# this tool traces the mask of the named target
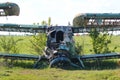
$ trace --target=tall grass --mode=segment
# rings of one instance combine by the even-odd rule
[[[35,54],[41,54],[43,50],[46,45],[46,35],[42,34],[44,35],[40,34],[39,36],[38,35],[34,36],[0,36],[0,39],[3,39],[1,40],[0,41],[1,44],[0,45],[0,52],[5,52],[20,53]],[[81,35],[83,36],[74,36],[75,44],[75,45],[78,49],[77,48],[78,52],[77,50],[78,53],[83,55],[88,54],[92,54],[95,52],[91,51],[92,47],[92,42],[90,41],[92,41],[90,37],[86,35]],[[120,52],[120,43],[119,39],[120,41],[120,36],[113,36],[111,40],[111,44],[109,44],[110,51],[111,50],[115,47],[116,47],[118,48],[114,51],[116,52]],[[32,45],[35,44],[39,46],[41,46],[40,53],[39,51],[35,51],[35,48],[31,48],[35,46]],[[17,51],[11,51],[7,50],[10,49],[12,48],[8,48],[8,49],[6,47],[9,47],[12,46],[16,47]],[[35,37],[40,37],[39,38],[39,41],[38,38]],[[2,45],[4,45],[3,47],[2,49]],[[4,48],[5,48],[7,49],[5,50]],[[13,45],[14,44],[16,45]]]
[[[94,54],[94,51],[92,49],[93,45],[92,44],[92,39],[87,35],[83,35],[79,36],[74,36],[75,41],[77,45],[81,46],[83,51],[82,50],[82,54],[85,54],[83,55],[88,54]],[[112,36],[111,40],[111,44],[109,44],[109,49],[112,51],[116,46],[117,48],[115,50],[115,52],[120,52],[120,43],[119,39],[120,41],[120,36]]]
[[[36,35],[34,35],[33,34],[32,39],[30,39],[31,46],[29,46],[31,49],[31,51],[36,53],[40,55],[42,54],[44,49],[45,49],[46,43],[46,34],[40,33]]]
[[[10,53],[19,53],[19,47],[17,46],[19,42],[23,40],[24,39],[16,39],[12,36],[0,36],[0,48],[1,52]]]
[[[110,51],[109,46],[111,43],[111,39],[113,35],[108,33],[108,31],[104,31],[101,33],[98,31],[97,30],[95,27],[93,30],[92,29],[89,35],[92,40],[93,49],[91,51],[93,50],[95,54],[108,53],[114,52],[117,47],[114,47],[112,51],[111,49]]]
[[[0,67],[0,80],[120,80],[120,75],[119,77],[120,71],[120,69],[110,70],[112,69],[106,70],[67,70],[52,68],[42,69],[36,70],[38,69],[25,69],[16,67],[14,68],[10,68]]]

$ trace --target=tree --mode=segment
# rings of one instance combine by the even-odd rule
[[[51,26],[51,17],[48,18],[48,24],[47,22],[48,26]]]
[[[89,35],[91,37],[92,41],[93,49],[94,53],[98,54],[103,53],[107,53],[114,52],[117,47],[116,47],[112,50],[109,49],[109,44],[111,44],[112,33],[111,35],[106,31],[101,32],[103,33],[98,32],[96,28],[95,28],[93,29],[92,29]]]
[[[42,26],[46,26],[47,24],[47,22],[43,20],[41,23]]]
[[[19,49],[17,45],[19,44],[17,43],[23,40],[24,39],[16,39],[12,36],[7,37],[9,36],[1,36],[0,39],[0,47],[1,51],[8,53],[19,53]]]
[[[30,41],[32,44],[30,47],[32,51],[33,52],[34,52],[38,54],[42,54],[44,49],[46,45],[46,34],[42,33],[40,33],[36,35],[31,36],[33,37]]]
[[[41,23],[41,25],[44,26],[51,26],[51,17],[48,17],[48,21],[43,20]],[[33,25],[39,25],[40,23],[36,22],[38,23],[33,23]]]

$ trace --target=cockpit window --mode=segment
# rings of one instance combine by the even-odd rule
[[[54,31],[50,34],[51,38],[55,38],[56,31]]]
[[[56,34],[56,42],[59,43],[61,42],[59,41],[63,41],[64,37],[64,32],[62,31],[58,31]]]

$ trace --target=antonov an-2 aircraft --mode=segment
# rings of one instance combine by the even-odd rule
[[[0,58],[6,58],[10,59],[15,58],[13,59],[31,60],[35,60],[36,62],[34,66],[36,69],[37,67],[39,62],[44,61],[48,61],[50,67],[54,67],[56,66],[58,67],[71,66],[83,68],[85,67],[83,60],[89,60],[100,59],[104,59],[119,58],[120,56],[120,54],[118,53],[112,52],[114,53],[99,54],[83,55],[79,55],[75,52],[75,48],[74,44],[73,35],[75,33],[90,32],[91,29],[95,28],[99,31],[107,30],[108,31],[120,31],[120,13],[84,13],[77,15],[73,20],[73,26],[40,26],[30,25],[12,24],[0,24],[0,31],[19,32],[23,32],[40,33],[46,33],[47,35],[47,44],[45,49],[43,55],[38,56],[36,55],[17,54],[0,54]],[[8,2],[6,3],[0,3],[0,16],[18,16],[20,11],[20,10],[19,6],[15,3],[12,3]],[[38,44],[40,44],[39,42]]]

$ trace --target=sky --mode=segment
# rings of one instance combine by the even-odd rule
[[[49,16],[50,18],[51,16],[51,24],[54,25],[66,25],[64,26],[68,25],[68,22],[70,22],[72,26],[73,17],[74,19],[75,15],[79,14],[80,13],[120,13],[120,4],[119,6],[120,0],[0,0],[0,3],[7,2],[12,2],[18,4],[20,8],[20,15],[18,16],[2,17],[0,17],[0,23],[10,23],[23,24],[27,24],[40,23],[44,20],[47,21]]]

